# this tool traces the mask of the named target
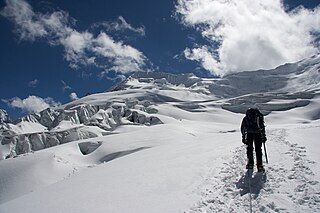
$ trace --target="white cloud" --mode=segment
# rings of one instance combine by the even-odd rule
[[[1,15],[8,18],[10,20],[16,25],[15,28],[16,31],[19,35],[21,39],[24,39],[33,40],[37,37],[43,37],[47,35],[48,33],[44,26],[33,11],[32,8],[27,2],[18,0],[7,0],[5,8],[0,12]]]
[[[78,31],[73,31],[66,37],[61,41],[67,50],[73,51],[77,53],[79,52],[83,52],[83,51],[86,47],[90,46],[92,38],[93,37],[91,33],[86,32],[82,33],[76,32]]]
[[[319,44],[315,39],[319,39],[320,27],[320,6],[312,10],[308,10],[302,7],[289,12],[285,11],[282,1],[278,0],[231,0],[227,1],[221,0],[177,0],[176,12],[183,24],[187,26],[195,27],[201,34],[210,43],[211,49],[207,46],[188,48],[184,51],[186,59],[198,61],[203,67],[215,74],[222,75],[226,73],[247,70],[254,70],[262,68],[266,69],[273,68],[281,64],[288,62],[293,62],[312,55],[319,53]]]
[[[105,33],[101,32],[95,40],[94,44],[92,49],[98,56],[103,57],[110,61],[113,66],[108,68],[106,68],[118,72],[125,73],[134,71],[142,71],[142,68],[146,59],[144,55],[138,50],[128,45],[125,45],[121,42],[116,42],[109,36]]]
[[[58,11],[43,14],[34,12],[32,7],[25,0],[6,0],[6,6],[0,12],[1,15],[7,18],[15,24],[15,30],[21,40],[29,40],[33,41],[40,38],[45,40],[51,45],[63,45],[65,52],[64,58],[70,63],[70,67],[77,69],[81,66],[91,65],[100,68],[104,68],[103,72],[114,71],[120,73],[124,73],[138,71],[142,71],[142,68],[146,66],[147,59],[144,54],[135,48],[120,41],[116,41],[104,32],[101,32],[96,36],[88,31],[80,32],[71,27],[76,23],[74,19],[70,18],[68,13],[64,11]],[[129,30],[137,33],[141,35],[145,35],[144,27],[135,28],[126,22],[124,18],[120,16],[117,22],[113,22],[109,23],[109,27],[114,27],[115,30]]]
[[[76,93],[74,92],[72,92],[72,94],[71,92],[69,96],[72,101],[79,99]]]
[[[136,28],[132,27],[128,22],[127,24],[126,20],[121,16],[118,17],[119,24],[116,24],[116,29],[121,30],[119,31],[124,30],[130,30],[139,34],[142,36],[145,36],[145,28],[144,26]]]
[[[102,26],[108,31],[130,31],[136,33],[141,36],[145,36],[145,28],[144,26],[138,27],[136,28],[131,25],[121,16],[119,16],[117,20],[113,22],[106,22],[95,24],[94,27],[97,27]]]
[[[64,93],[66,90],[71,90],[72,89],[65,81],[61,80],[62,85],[62,89]]]
[[[43,99],[39,97],[35,96],[30,96],[24,99],[21,99],[17,97],[7,100],[1,100],[3,101],[9,105],[9,106],[14,108],[18,108],[29,113],[32,113],[39,112],[51,106],[57,106],[61,104],[58,102],[56,102],[51,98],[50,97]]]
[[[201,46],[203,47],[193,48],[194,49],[186,48],[184,51],[184,55],[186,59],[198,61],[204,69],[209,70],[216,70],[218,75],[222,74],[224,73],[217,72],[221,70],[222,70],[220,66],[221,66],[216,60],[213,54],[210,52],[208,47],[206,46]]]
[[[84,32],[80,33],[74,30],[70,33],[70,34],[60,39],[61,44],[64,46],[65,50],[65,59],[70,62],[70,66],[74,68],[79,68],[79,65],[83,65],[94,64],[94,60],[92,60],[92,58],[87,55],[87,51],[90,51],[92,43],[93,36],[92,34],[88,32]]]
[[[37,79],[35,79],[29,82],[28,83],[28,87],[33,87],[34,88],[39,84],[39,80]]]

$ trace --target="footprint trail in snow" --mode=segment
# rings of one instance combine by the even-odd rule
[[[270,163],[266,165],[267,173],[264,175],[257,175],[250,178],[244,168],[246,164],[246,150],[244,146],[237,148],[234,152],[232,159],[221,168],[215,168],[200,188],[202,199],[189,210],[185,212],[250,212],[250,200],[249,177],[251,185],[252,212],[320,212],[320,185],[310,166],[316,162],[309,160],[306,153],[307,151],[305,147],[290,143],[287,139],[287,131],[284,129],[273,129],[268,131],[268,140],[267,144],[270,158]]]

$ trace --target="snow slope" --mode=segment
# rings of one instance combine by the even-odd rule
[[[135,212],[249,212],[251,196],[253,212],[320,212],[320,161],[318,145],[320,122],[320,81],[319,76],[320,56],[316,56],[297,63],[284,65],[274,70],[263,70],[230,75],[220,79],[201,79],[191,75],[173,75],[161,73],[142,73],[134,75],[109,92],[90,95],[56,109],[61,112],[77,108],[85,112],[93,111],[82,116],[66,116],[47,129],[51,134],[65,132],[79,134],[79,129],[88,128],[96,136],[73,141],[34,152],[26,152],[18,157],[0,161],[0,212]],[[241,136],[239,126],[247,107],[257,106],[264,112],[267,129],[267,145],[269,164],[265,164],[267,172],[265,176],[257,175],[249,177],[244,169],[246,163],[245,148],[241,143]],[[11,143],[2,143],[1,150],[10,149]],[[6,124],[1,128],[5,129],[12,125],[11,130],[18,125]],[[102,127],[110,126],[112,119],[116,125],[109,129]],[[24,119],[27,125],[32,119]],[[35,117],[38,123],[42,117]]]

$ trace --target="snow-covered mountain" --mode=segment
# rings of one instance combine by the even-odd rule
[[[29,115],[15,122],[9,122],[5,111],[0,110],[0,157],[7,160],[0,161],[0,181],[2,190],[0,194],[0,212],[249,212],[248,177],[243,173],[246,162],[245,149],[242,145],[239,127],[244,112],[250,107],[258,107],[266,116],[268,147],[270,162],[267,166],[267,175],[264,179],[252,178],[251,196],[254,211],[269,212],[313,212],[320,211],[320,174],[318,142],[320,122],[320,54],[293,64],[286,64],[275,69],[236,73],[220,78],[200,78],[190,74],[175,75],[157,72],[143,72],[135,74],[105,93],[93,94],[56,108],[49,108],[39,113]]]
[[[4,147],[0,153],[2,159],[38,150],[73,141],[101,136],[112,132],[121,125],[135,125],[140,124],[148,126],[163,123],[156,115],[158,111],[154,105],[170,102],[177,102],[176,106],[180,108],[195,111],[205,108],[201,103],[211,101],[211,103],[233,112],[243,113],[248,107],[255,106],[259,108],[267,114],[273,111],[289,110],[298,106],[306,106],[319,90],[320,86],[319,64],[319,56],[315,56],[295,64],[287,64],[272,70],[261,70],[253,72],[245,72],[229,75],[221,79],[202,79],[190,74],[175,75],[166,73],[155,72],[143,72],[137,73],[116,86],[109,92],[91,95],[55,109],[49,108],[39,113],[29,115],[15,122],[15,124],[8,123],[8,117],[5,111],[1,110],[2,138],[1,142]],[[319,116],[316,111],[313,115],[316,120]],[[184,93],[192,97],[191,101],[186,97]]]

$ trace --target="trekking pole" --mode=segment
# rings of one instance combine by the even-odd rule
[[[249,205],[250,209],[250,213],[252,213],[252,195],[251,184],[251,180],[250,180],[252,177],[252,171],[251,173],[249,169],[248,172],[248,178],[249,182],[248,180],[249,188],[249,197],[250,207]]]
[[[263,142],[265,154],[266,159],[266,163],[268,163],[268,158],[266,148],[265,142],[264,144]]]

